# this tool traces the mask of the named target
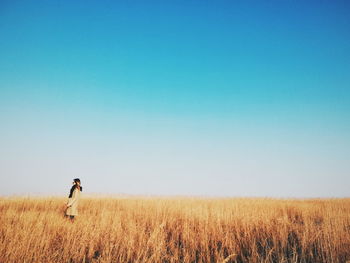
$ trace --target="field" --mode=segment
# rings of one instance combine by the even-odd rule
[[[63,209],[66,199],[57,197],[39,198],[4,198],[0,199],[0,263],[81,262],[91,263],[96,262],[225,262],[313,262],[345,262],[350,260],[350,199],[279,200],[273,199],[234,198],[230,199],[181,198],[138,198],[134,197],[120,198],[102,198],[83,197],[79,206],[79,216],[72,222],[63,216]]]

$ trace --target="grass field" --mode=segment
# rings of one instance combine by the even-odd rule
[[[350,259],[350,199],[308,200],[240,199],[161,198],[82,198],[79,207],[79,216],[73,223],[63,216],[63,209],[66,199],[54,197],[50,198],[0,198],[0,263],[77,262],[245,262],[328,262],[345,262]]]

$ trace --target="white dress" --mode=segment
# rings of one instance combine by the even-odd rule
[[[79,203],[80,195],[80,190],[77,189],[79,188],[75,188],[73,192],[72,197],[68,199],[68,201],[67,205],[69,206],[66,211],[66,215],[71,216],[76,216],[78,215],[78,211],[77,208]]]

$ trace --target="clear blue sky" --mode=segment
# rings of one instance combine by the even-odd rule
[[[243,1],[0,1],[0,194],[49,193],[66,194],[73,178],[80,177],[86,192],[175,195],[303,197],[336,197],[349,196],[350,169],[350,5],[347,1]]]

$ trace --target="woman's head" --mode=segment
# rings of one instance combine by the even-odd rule
[[[80,185],[80,179],[79,178],[75,178],[73,181],[74,184],[76,184]]]
[[[78,188],[81,192],[82,188],[80,184],[81,184],[80,179],[79,178],[75,178],[73,181],[74,187]]]

